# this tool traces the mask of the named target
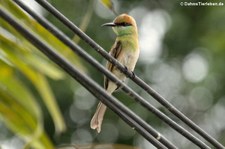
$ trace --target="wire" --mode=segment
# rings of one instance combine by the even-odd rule
[[[71,76],[87,89],[97,98],[99,99],[105,104],[122,118],[128,124],[133,128],[134,128],[141,134],[150,142],[155,146],[158,148],[166,149],[166,148],[163,144],[159,142],[159,139],[163,140],[166,144],[168,144],[167,148],[175,149],[177,148],[168,141],[163,137],[159,137],[159,133],[152,128],[148,125],[147,124],[148,130],[144,129],[143,124],[143,120],[120,102],[110,95],[101,87],[87,76],[81,73],[74,67],[65,58],[61,56],[56,52],[48,46],[37,37],[27,30],[21,25],[5,11],[0,6],[0,16],[13,27],[29,41],[35,46],[49,58],[58,65],[64,70]],[[150,136],[151,132],[154,136],[154,138],[151,134]]]
[[[91,57],[86,54],[88,53],[82,52],[85,50],[83,50],[72,42],[67,38],[61,32],[57,31],[55,27],[51,26],[47,23],[44,27],[49,28],[51,28],[54,32],[55,30],[54,35],[61,37],[60,40],[65,43],[69,44],[69,47],[73,49],[73,50],[77,52],[77,54],[81,56],[81,57],[85,57],[85,59],[93,65],[105,72],[112,77],[114,81],[117,80],[119,85],[123,86],[126,84],[124,84],[114,76],[106,69],[101,65],[94,59]],[[142,123],[142,127],[146,129],[146,131],[149,131],[149,127],[147,123],[143,121]],[[26,12],[27,10],[32,11],[22,3],[21,4],[19,0],[17,4],[27,9],[24,9]],[[168,141],[163,137],[158,140],[165,143],[169,142]],[[159,133],[155,133],[152,135],[156,138],[159,138]],[[35,15],[35,13],[31,12],[27,12],[33,15]],[[127,89],[127,93],[128,91],[131,95],[133,93],[130,93],[130,89]],[[173,148],[171,144],[169,143],[168,143],[169,147],[170,145],[172,149]],[[43,19],[39,18],[40,19],[43,21]],[[36,17],[38,17],[37,15]]]
[[[62,33],[59,31],[45,19],[39,16],[30,9],[24,5],[24,4],[17,0],[14,0],[17,4],[33,17],[42,25],[65,44],[65,45],[69,46],[72,50],[78,54],[87,61],[100,71],[104,73],[108,78],[117,84],[121,86],[122,90],[124,90],[128,95],[133,97],[133,98],[139,102],[150,111],[177,131],[182,135],[195,144],[202,148],[210,148],[200,140],[194,136],[186,130],[180,126],[164,114],[156,108],[154,107],[144,99],[132,90],[125,84],[123,83],[119,80],[106,69],[95,60],[86,53],[80,47],[75,44]]]
[[[42,0],[35,0],[58,19],[65,25],[69,28],[94,49],[110,62],[114,65],[138,85],[143,89],[150,95],[165,107],[173,114],[179,118],[182,121],[196,132],[215,147],[219,149],[225,149],[225,147],[201,128],[192,121],[170,103],[163,97],[147,84],[137,76],[134,77],[133,73],[124,68],[116,59],[111,56],[99,45],[90,38],[68,19],[64,16],[56,9],[50,4],[46,1]]]
[[[200,140],[194,136],[186,130],[180,126],[172,120],[157,109],[151,105],[145,100],[133,91],[119,80],[117,79],[108,72],[105,68],[100,65],[99,64],[96,60],[89,56],[88,57],[86,52],[80,51],[74,47],[74,45],[78,47],[79,49],[79,47],[72,42],[61,33],[53,26],[46,21],[45,19],[40,17],[27,7],[23,4],[18,1],[19,0],[14,0],[15,2],[32,16],[41,24],[58,38],[73,50],[86,60],[93,65],[99,70],[105,74],[109,79],[115,82],[119,85],[121,85],[123,90],[127,93],[133,97],[137,100],[150,111],[160,118],[162,120],[165,122],[181,134],[187,138],[195,144],[202,148],[210,148],[206,145]]]

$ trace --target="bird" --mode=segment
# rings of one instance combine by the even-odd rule
[[[116,35],[116,39],[109,53],[112,56],[119,62],[129,71],[133,72],[134,69],[136,64],[139,57],[140,50],[139,49],[138,36],[138,32],[136,23],[135,19],[131,16],[127,14],[121,14],[115,18],[113,22],[104,24],[101,26],[106,26],[111,27]],[[90,123],[90,127],[95,130],[95,128],[99,134],[101,130],[101,127],[102,123],[107,107],[101,102],[99,102],[96,111],[93,116]],[[126,76],[126,75],[121,72],[118,68],[108,61],[106,64],[106,68],[120,80],[125,82]],[[108,78],[104,77],[104,89],[105,89],[107,93],[111,94],[119,88],[116,84],[108,79]]]

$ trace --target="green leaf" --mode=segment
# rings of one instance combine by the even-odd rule
[[[29,17],[16,5],[10,0],[0,0],[1,1],[0,6],[1,7],[12,14],[15,20],[20,22],[20,24],[24,26],[26,29],[31,31],[37,35],[43,41],[54,49],[56,50],[66,57],[72,62],[79,68],[83,71],[85,71],[85,69],[80,62],[80,60],[79,56],[74,53],[70,48],[65,45],[53,35],[48,31],[44,28],[38,23],[30,17]],[[35,49],[29,42],[19,35],[18,34],[18,32],[13,29],[12,28],[11,26],[7,25],[4,26],[4,28],[11,32],[13,36],[15,31],[16,38],[17,36],[18,35],[19,43],[23,45],[23,46],[32,47],[32,49],[34,49]],[[35,52],[40,54],[37,50],[33,51],[33,50],[32,51],[33,54]]]
[[[37,148],[52,148],[52,145],[43,131],[42,126],[42,114],[30,91],[25,86],[26,84],[18,80],[15,72],[19,72],[29,80],[38,92],[40,95],[51,115],[55,125],[56,133],[59,133],[65,130],[66,128],[63,118],[53,93],[48,83],[46,76],[47,76],[53,79],[62,79],[66,76],[63,71],[57,67],[22,36],[9,24],[2,19],[0,19],[1,26],[0,29],[1,32],[0,37],[0,70],[1,74],[0,85],[2,93],[0,99],[2,96],[1,107],[2,110],[0,114],[9,127],[27,141],[26,138],[30,138],[28,145],[33,145]],[[11,14],[11,16],[28,30],[32,32],[48,45],[60,53],[83,71],[85,70],[80,61],[80,58],[71,50],[33,19],[25,13],[11,0],[0,0],[0,7]],[[23,116],[27,119],[19,123],[13,123]],[[3,99],[11,102],[10,104],[3,102]],[[14,105],[15,108],[10,109],[8,105]],[[7,92],[3,92],[6,87]],[[26,127],[26,125],[31,125],[30,127]],[[12,109],[11,113],[8,111]],[[19,128],[23,126],[25,128]]]
[[[13,68],[2,61],[0,61],[0,98],[0,115],[3,120],[9,128],[19,136],[23,138],[27,142],[27,146],[31,146],[35,148],[53,148],[53,145],[43,131],[43,125],[42,114],[38,104],[36,102],[35,98],[31,95],[29,90],[14,76]]]
[[[58,134],[64,131],[65,131],[66,127],[64,122],[63,117],[58,106],[56,101],[55,100],[54,94],[53,94],[49,85],[46,79],[42,74],[38,73],[37,72],[37,77],[35,82],[33,83],[37,86],[36,87],[43,99],[45,99],[44,101],[53,119],[54,123],[56,127],[56,134]]]
[[[112,0],[100,0],[103,5],[110,10],[116,15],[118,14],[115,12],[114,6]]]
[[[23,83],[16,79],[13,72],[12,68],[6,67],[6,64],[2,64],[4,63],[0,61],[1,62],[0,65],[1,66],[0,71],[4,73],[0,73],[0,84],[13,96],[17,98],[14,98],[29,111],[35,116],[39,119],[41,119],[41,114],[40,110],[31,94],[27,91],[23,85]],[[21,100],[22,99],[24,100]]]
[[[1,46],[0,48],[9,51],[7,52],[11,54],[9,55],[15,55],[20,58],[21,58],[21,60],[28,64],[38,71],[41,72],[49,77],[53,79],[61,79],[64,77],[64,73],[60,70],[53,64],[43,57],[34,53],[31,52],[30,49],[26,49],[29,47],[27,47],[17,43],[19,42],[12,39],[10,39],[2,35],[0,35]],[[31,49],[33,49],[32,47]]]
[[[29,43],[22,37],[20,36],[17,37],[18,34],[14,34],[15,31],[10,27],[7,27],[11,25],[4,24],[4,29],[9,33],[11,38],[5,37],[4,35],[0,36],[1,44],[1,48],[7,55],[3,58],[11,63],[32,82],[35,87],[40,94],[52,117],[56,128],[56,133],[59,133],[65,130],[65,124],[62,116],[53,94],[44,76],[45,74],[53,79],[61,79],[64,77],[64,73],[47,60],[43,55],[39,52]],[[46,42],[55,48],[56,50],[61,51],[66,55],[68,54],[71,58],[73,62],[79,62],[76,64],[80,65],[79,59],[73,54],[71,54],[71,50],[63,44],[56,38],[50,33],[46,30],[40,25],[29,17],[28,17],[10,1],[5,1],[1,4],[8,9],[6,10],[11,12],[14,16],[19,17],[18,21],[22,21],[27,27],[26,28],[31,30],[36,33],[39,37],[43,38]],[[36,79],[39,78],[40,80]],[[17,18],[14,19],[17,20]]]
[[[24,61],[30,64],[31,68],[32,66],[34,70],[35,69],[41,73],[51,78],[56,80],[63,79],[65,74],[54,65],[48,61],[46,61],[42,58],[34,55],[33,57],[29,56],[24,57]]]
[[[54,96],[45,78],[41,72],[40,71],[36,71],[32,66],[27,65],[23,60],[18,58],[13,51],[14,50],[7,50],[16,48],[16,45],[10,47],[11,43],[10,45],[1,47],[7,55],[6,56],[7,59],[22,73],[31,81],[36,88],[38,92],[39,92],[49,111],[53,119],[54,123],[56,127],[56,133],[58,133],[63,132],[66,128],[65,129],[65,124],[62,116],[57,104]]]

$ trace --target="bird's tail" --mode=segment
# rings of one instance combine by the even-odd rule
[[[99,134],[101,130],[101,127],[104,116],[105,112],[107,108],[102,102],[98,102],[100,103],[98,104],[97,109],[94,115],[91,120],[90,125],[90,126],[92,129],[96,129]],[[118,86],[110,81],[107,89],[107,91],[110,95],[113,91],[115,91],[117,87]]]
[[[107,107],[101,102],[100,101],[97,107],[97,109],[94,115],[91,120],[90,126],[92,129],[96,129],[99,134],[101,130],[101,127],[104,115]]]

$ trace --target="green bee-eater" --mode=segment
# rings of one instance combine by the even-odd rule
[[[115,20],[111,23],[107,23],[102,25],[105,26],[111,26],[116,35],[117,35],[116,40],[114,44],[109,53],[112,56],[116,59],[130,71],[133,71],[134,69],[139,56],[138,35],[137,27],[136,22],[133,17],[130,16],[126,14],[122,14],[115,18]],[[101,130],[101,126],[105,112],[107,107],[102,103],[100,102],[97,107],[97,109],[91,121],[90,126],[93,129],[97,129],[98,134]],[[107,62],[106,66],[108,70],[114,74],[114,75],[122,81],[124,81],[126,77],[124,74],[113,65],[109,62]],[[106,78],[105,77],[104,83],[104,87],[109,94],[112,94],[118,87],[116,84]]]

